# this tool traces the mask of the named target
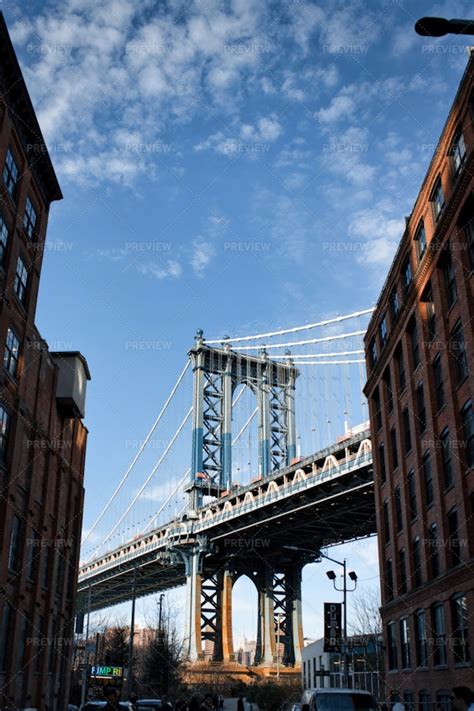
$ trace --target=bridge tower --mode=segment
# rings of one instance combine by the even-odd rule
[[[231,350],[231,345],[225,338],[221,349],[206,346],[202,330],[197,330],[195,346],[189,352],[194,374],[193,420],[191,482],[187,490],[189,494],[189,508],[194,511],[202,506],[204,496],[219,497],[222,492],[230,490],[232,483],[232,402],[235,389],[242,384],[247,385],[255,393],[258,412],[258,475],[263,477],[290,464],[296,456],[295,410],[294,391],[298,372],[292,362],[290,353],[286,351],[287,362],[283,363],[270,360],[264,349],[259,356],[242,355]]]

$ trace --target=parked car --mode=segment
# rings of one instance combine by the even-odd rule
[[[329,688],[327,689],[308,689],[303,694],[301,706],[301,711],[377,711],[377,705],[373,697],[369,692],[360,690]]]
[[[80,707],[79,711],[98,711],[106,706],[106,700],[92,700],[94,701],[89,701],[84,704],[85,705]],[[126,701],[120,701],[119,704],[121,711],[133,711],[132,707],[130,703]]]
[[[161,699],[139,699],[136,703],[136,707],[137,711],[156,711],[163,707],[163,703]]]

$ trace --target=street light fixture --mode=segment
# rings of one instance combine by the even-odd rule
[[[337,576],[334,571],[330,570],[326,572],[327,577],[333,582],[335,590],[343,592],[343,648],[344,670],[344,684],[347,689],[349,687],[348,658],[349,660],[348,649],[347,624],[347,592],[353,592],[357,586],[357,575],[353,570],[347,574],[354,583],[354,588],[347,588],[346,565],[346,559],[342,562],[331,557],[325,554],[320,551],[316,552],[312,550],[291,545],[286,545],[282,547],[289,550],[301,551],[311,553],[317,558],[325,558],[338,565],[343,568],[343,588],[337,588],[335,581]]]
[[[449,34],[459,34],[470,35],[474,34],[474,20],[456,19],[448,20],[444,18],[434,17],[423,17],[415,23],[415,30],[419,35],[424,36],[440,37]]]

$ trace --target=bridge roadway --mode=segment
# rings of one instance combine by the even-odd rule
[[[81,566],[79,574],[79,608],[85,608],[90,589],[91,610],[102,609],[131,599],[135,566],[137,570],[136,595],[142,596],[186,584],[185,560],[182,552],[197,544],[203,551],[204,565],[212,568],[231,560],[239,572],[245,572],[245,560],[251,559],[271,564],[272,556],[281,559],[287,546],[314,549],[314,555],[303,551],[288,550],[289,561],[299,555],[303,563],[316,559],[320,548],[375,534],[376,527],[371,443],[369,430],[364,430],[352,437],[339,442],[266,477],[258,479],[243,487],[236,487],[228,494],[207,504],[196,512],[190,512],[127,543]]]

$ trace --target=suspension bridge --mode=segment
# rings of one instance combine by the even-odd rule
[[[137,452],[103,508],[84,534],[79,579],[79,608],[96,610],[181,585],[186,585],[185,643],[188,662],[196,668],[203,663],[203,642],[211,643],[213,662],[231,671],[234,661],[232,634],[232,586],[241,575],[247,575],[258,589],[255,668],[267,676],[275,672],[278,646],[283,649],[282,662],[289,673],[299,668],[303,638],[301,603],[301,578],[303,566],[318,559],[323,548],[376,533],[371,446],[366,404],[362,392],[365,376],[362,340],[372,308],[319,322],[248,336],[206,340],[202,331],[197,332],[188,360],[145,439],[135,442]],[[183,451],[188,453],[189,467],[183,467]]]

